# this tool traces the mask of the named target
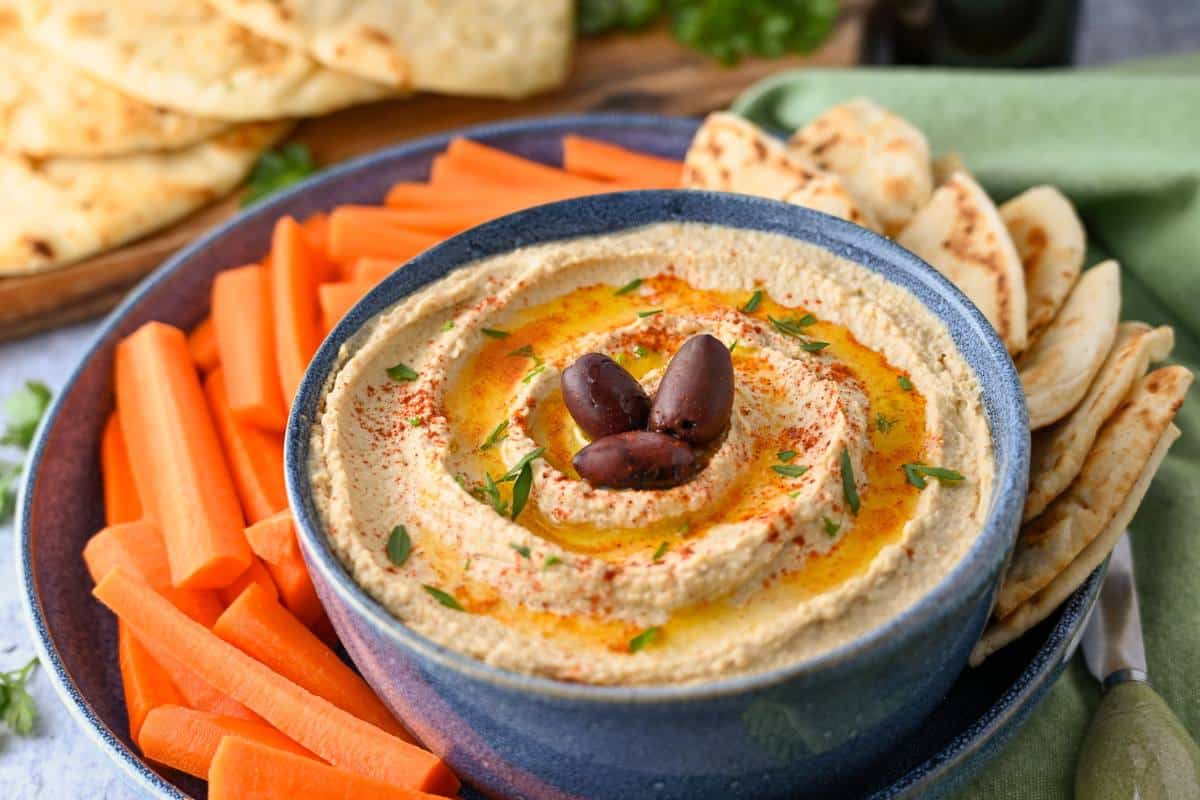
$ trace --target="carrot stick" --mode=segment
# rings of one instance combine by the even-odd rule
[[[290,680],[348,712],[396,736],[412,741],[410,736],[362,678],[349,667],[328,647],[268,593],[257,586],[249,586],[225,611],[212,628],[215,634]]]
[[[307,800],[439,800],[439,796],[406,788],[344,769],[340,769],[272,746],[230,734],[221,739],[208,771],[210,800],[293,800],[298,797]]]
[[[570,187],[581,193],[609,190],[602,182],[582,177],[464,138],[457,138],[450,142],[445,154],[446,158],[465,172],[479,177],[483,182],[518,187],[525,189]]]
[[[301,558],[299,550],[290,510],[285,509],[248,527],[244,532],[254,554],[269,564],[276,564],[290,559]]]
[[[353,262],[348,273],[348,277],[351,282],[361,284],[368,284],[373,287],[400,268],[403,264],[389,259],[361,258]]]
[[[132,634],[170,678],[181,697],[179,703],[197,710],[259,722],[263,721],[258,715],[208,683],[160,641],[152,639],[133,629]]]
[[[316,593],[298,545],[291,512],[286,510],[246,528],[246,536],[255,554],[264,561],[278,589],[281,603],[298,619],[324,641],[331,643],[336,642],[337,638]]]
[[[283,217],[276,224],[272,241],[271,262],[271,274],[277,362],[285,405],[289,407],[311,358],[320,343],[319,317],[316,290],[319,280],[318,265],[308,245],[304,230],[290,217]]]
[[[519,208],[511,200],[491,205],[478,204],[473,197],[456,205],[430,208],[394,208],[371,206],[342,206],[335,212],[349,218],[357,226],[390,225],[397,228],[445,237],[503,215]]]
[[[150,655],[122,622],[118,624],[118,659],[131,735],[136,741],[149,713],[154,709],[167,704],[177,704],[183,702],[182,697],[167,673]]]
[[[206,379],[204,388],[211,414],[216,424],[245,517],[249,522],[256,522],[269,516],[287,506],[283,461],[283,437],[243,423],[234,417],[225,392],[228,382],[221,369],[213,371]]]
[[[136,740],[144,755],[149,759],[202,779],[207,779],[213,758],[223,737],[232,736],[310,759],[317,757],[271,726],[239,718],[220,715],[188,708],[177,704],[160,704],[146,715]]]
[[[613,181],[650,189],[668,189],[679,188],[682,184],[682,163],[671,159],[662,158],[630,150],[605,142],[574,135],[566,135],[563,140],[563,160],[565,169],[570,173],[598,180]]]
[[[114,410],[108,419],[102,435],[101,446],[101,470],[103,481],[106,523],[110,525],[142,519],[142,510],[128,457],[118,412]]]
[[[212,291],[212,315],[230,410],[239,421],[271,431],[281,432],[285,429],[287,413],[280,384],[280,375],[276,357],[275,334],[269,273],[257,264],[220,272],[214,280]]]
[[[458,782],[441,759],[358,718],[293,683],[182,614],[150,588],[118,568],[105,577],[92,592],[144,641],[153,640],[188,664],[204,680],[257,713],[294,741],[337,767],[396,786],[452,794],[458,790]],[[214,778],[221,758],[220,749],[212,768]]]
[[[116,355],[116,392],[122,427],[140,496],[159,523],[167,549],[173,584],[182,588],[205,588],[225,586],[249,565],[250,551],[242,532],[244,521],[234,486],[196,372],[193,368],[181,330],[152,321],[119,344]]]
[[[212,317],[207,317],[193,329],[188,338],[188,346],[193,361],[197,368],[203,372],[208,372],[219,364],[220,356],[217,345]]]
[[[441,241],[444,237],[423,232],[403,230],[372,215],[364,215],[356,212],[354,207],[342,207],[335,210],[330,216],[330,253],[333,258],[342,262],[352,261],[362,257],[385,258],[404,262]]]
[[[161,533],[155,524],[144,520],[107,527],[91,537],[83,550],[83,557],[93,581],[97,582],[118,565],[145,582],[191,618],[210,627],[221,614],[223,608],[215,592],[207,589],[183,589],[172,586],[166,548]]]
[[[322,324],[325,331],[332,330],[351,308],[374,287],[375,283],[349,281],[347,282],[323,283],[318,286],[318,300],[321,310]]]
[[[524,189],[517,187],[500,187],[476,181],[476,185],[472,187],[469,194],[448,190],[448,187],[419,182],[401,182],[393,185],[389,191],[385,202],[388,207],[395,209],[453,209],[466,204],[472,207],[486,206],[497,208],[497,216],[510,211],[575,195],[566,190]]]
[[[228,586],[219,591],[222,602],[227,606],[233,603],[243,592],[252,587],[274,600],[278,598],[278,590],[266,566],[258,557],[254,555],[247,570],[236,580]]]

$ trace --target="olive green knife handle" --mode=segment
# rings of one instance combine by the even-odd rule
[[[1200,800],[1200,749],[1161,697],[1144,681],[1130,680],[1111,686],[1104,695],[1085,738],[1075,777],[1075,800]]]

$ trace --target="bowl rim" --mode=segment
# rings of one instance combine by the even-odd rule
[[[956,595],[974,590],[1009,558],[1025,494],[1029,464],[1028,420],[1023,391],[1011,358],[990,324],[962,292],[928,264],[890,240],[852,223],[792,204],[744,195],[690,190],[647,190],[614,193],[560,201],[516,212],[458,234],[416,256],[367,294],[328,335],[311,361],[292,406],[285,441],[285,469],[288,495],[304,557],[333,593],[359,617],[398,646],[467,677],[510,690],[575,701],[633,704],[697,701],[760,690],[824,671],[894,641],[901,641]],[[327,382],[338,361],[339,350],[371,318],[409,294],[473,261],[533,244],[641,227],[656,222],[692,219],[702,207],[743,210],[767,219],[777,215],[792,219],[785,229],[710,220],[737,229],[766,230],[836,250],[839,254],[871,269],[870,263],[899,268],[895,274],[879,274],[909,290],[948,327],[961,353],[960,339],[977,338],[982,372],[963,355],[994,405],[996,419],[989,419],[990,438],[998,455],[1002,439],[1010,462],[998,465],[992,501],[981,532],[959,563],[911,606],[842,646],[774,669],[697,683],[615,686],[574,683],[502,669],[436,643],[406,626],[359,586],[324,539],[308,491],[308,438]],[[613,221],[604,216],[614,208],[636,207],[639,202],[657,203],[660,217]],[[546,225],[556,216],[576,220],[569,235],[546,235]],[[432,270],[437,274],[406,289],[412,275]],[[509,245],[488,247],[486,241],[507,231]]]

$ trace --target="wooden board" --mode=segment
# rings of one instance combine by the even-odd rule
[[[509,101],[425,95],[352,108],[303,122],[292,137],[309,145],[318,164],[326,165],[419,136],[489,121],[566,112],[603,111],[633,111],[696,116],[728,105],[739,92],[758,80],[777,71],[800,66],[844,66],[856,62],[862,30],[862,9],[850,8],[822,49],[808,57],[790,57],[771,61],[751,60],[729,69],[678,44],[662,29],[634,35],[615,34],[579,43],[572,75],[561,90],[518,101]],[[178,249],[240,209],[236,195],[208,207],[163,230],[125,246],[63,268],[35,275],[0,279],[0,341],[96,316],[112,308],[130,288]]]

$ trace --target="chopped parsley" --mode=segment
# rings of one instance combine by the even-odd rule
[[[663,313],[663,309],[653,309],[649,310],[641,311],[637,312],[637,318],[644,318],[649,317]]]
[[[506,417],[494,428],[480,447],[480,451],[486,451],[497,445],[500,442],[507,438],[507,430],[509,426],[509,421]]]
[[[549,555],[544,561],[542,567],[543,571],[551,567],[562,563],[562,559],[555,555]]]
[[[748,314],[754,313],[758,308],[763,297],[764,292],[760,289],[755,291],[743,306],[742,305],[741,311]]]
[[[636,358],[640,359],[645,357],[651,352],[641,345],[637,345],[634,350],[634,354]]]
[[[539,447],[525,455],[504,474],[499,480],[499,482],[504,482],[516,480],[527,465],[544,453],[545,447]]]
[[[531,558],[531,552],[529,547],[524,545],[519,545],[515,543],[510,543],[510,547],[522,557],[528,560]]]
[[[412,547],[411,539],[405,526],[401,524],[396,526],[392,531],[387,543],[386,550],[389,561],[396,566],[402,566],[410,555]]]
[[[729,346],[729,351],[731,354],[735,351],[739,344],[739,340],[734,340]]]
[[[522,383],[527,384],[540,374],[545,370],[545,365],[540,363],[539,363],[522,378]]]
[[[521,469],[519,474],[514,483],[512,498],[512,511],[511,518],[515,520],[524,508],[528,499],[532,484],[532,468],[530,463],[526,462]]]
[[[819,341],[809,341],[802,343],[801,348],[807,352],[819,352],[829,345],[829,342]]]
[[[641,278],[635,278],[619,288],[613,294],[619,296],[628,294],[634,291],[640,287],[643,281]]]
[[[772,470],[781,475],[788,477],[800,477],[808,471],[808,467],[803,465],[796,465],[785,464],[781,465],[772,465]]]
[[[878,431],[882,433],[887,433],[891,431],[898,422],[898,418],[889,418],[882,413],[877,413],[875,419],[875,426]]]
[[[901,389],[905,391],[910,391],[914,388],[910,379],[905,375],[898,375],[898,383]]]
[[[665,554],[668,550],[670,545],[668,541],[663,541],[654,552],[652,558],[653,561],[659,561]]]
[[[402,363],[399,363],[385,371],[392,380],[400,382],[410,382],[416,380],[419,376],[417,372],[407,365]]]
[[[800,490],[796,490],[788,493],[790,497],[794,499],[798,497],[801,493]]]
[[[497,485],[489,473],[485,473],[485,483],[481,489],[482,499],[486,500],[492,507],[496,513],[502,516],[508,516],[508,503],[503,500]]]
[[[636,653],[643,649],[657,639],[661,629],[657,625],[644,630],[629,641],[629,653]]]
[[[412,417],[408,419],[409,425],[413,427],[420,427],[425,423],[421,417]]]
[[[437,601],[444,606],[453,610],[460,611],[464,611],[464,609],[458,601],[450,594],[433,585],[423,583],[422,588]]]
[[[441,325],[441,330],[448,331],[454,329],[455,325],[454,320],[450,319]]]
[[[789,462],[794,459],[797,454],[794,450],[777,451],[777,457],[780,462]]]
[[[833,537],[839,532],[842,522],[833,520],[827,516],[822,515],[822,520],[824,531],[828,536]]]
[[[853,514],[857,515],[860,508],[860,500],[855,482],[852,463],[847,448],[844,447],[840,458],[843,489],[846,500]]]
[[[499,339],[506,338],[511,335],[508,331],[492,328],[482,328],[481,332],[486,336]]]
[[[958,472],[950,469],[914,463],[907,463],[902,466],[908,482],[917,488],[923,489],[927,486],[926,477],[931,477],[942,483],[954,484],[965,480],[965,476]]]

